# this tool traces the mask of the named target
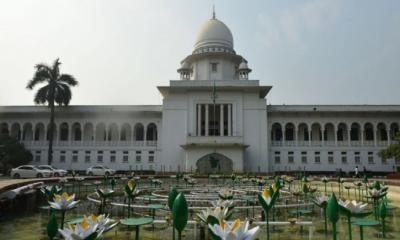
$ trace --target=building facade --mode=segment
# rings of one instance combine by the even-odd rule
[[[92,165],[101,164],[119,170],[151,170],[165,172],[181,171],[206,173],[219,172],[251,172],[296,171],[301,170],[317,172],[352,171],[357,165],[360,171],[365,167],[368,171],[391,172],[400,162],[394,159],[381,159],[377,154],[380,149],[388,146],[399,129],[400,119],[400,105],[267,105],[267,95],[272,86],[261,86],[259,80],[249,80],[250,69],[246,59],[236,53],[233,46],[233,37],[229,28],[214,16],[203,24],[196,39],[193,52],[181,61],[181,65],[178,71],[181,80],[173,80],[166,86],[159,86],[158,90],[163,97],[163,105],[127,106],[72,106],[56,108],[55,120],[53,165],[67,169],[83,170]],[[38,106],[0,106],[0,133],[10,135],[22,142],[33,152],[33,164],[46,164],[47,158],[49,119],[48,107]]]

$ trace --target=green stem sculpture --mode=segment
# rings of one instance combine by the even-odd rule
[[[381,220],[382,229],[382,233],[384,239],[385,237],[385,219],[387,214],[387,210],[385,201],[381,201],[379,208],[379,216]]]
[[[65,216],[66,210],[61,210],[61,229],[63,229],[65,218]]]

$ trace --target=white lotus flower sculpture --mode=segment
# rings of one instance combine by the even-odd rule
[[[214,219],[211,220],[212,221],[217,221],[224,220],[227,218],[229,209],[227,208],[225,208],[217,207],[213,209],[211,208],[206,208],[206,210],[202,210],[197,216],[204,222],[206,223],[210,223],[208,221],[210,220],[209,218],[211,215]]]
[[[115,227],[118,223],[118,222],[110,218],[104,214],[97,216],[93,214],[89,217],[85,217],[90,224],[91,225],[98,224],[98,229],[99,229],[105,232],[110,230]]]
[[[51,208],[58,210],[67,210],[72,208],[80,201],[75,201],[75,194],[69,195],[65,192],[60,195],[58,194],[54,194],[53,202],[49,202]]]
[[[74,225],[69,225],[69,227],[65,229],[60,229],[58,230],[65,240],[84,240],[89,238],[92,239],[96,239],[100,237],[103,231],[97,227],[100,225],[95,221],[91,221],[84,217],[81,223]]]
[[[237,219],[232,223],[228,223],[223,220],[220,221],[219,224],[215,224],[214,226],[208,225],[210,230],[217,236],[222,240],[252,240],[256,237],[259,230],[258,226],[248,230],[249,226],[249,222],[247,221],[243,224],[241,224],[241,220]]]
[[[368,204],[366,203],[358,202],[355,200],[351,200],[353,201],[346,200],[345,202],[339,199],[338,203],[339,203],[340,206],[346,209],[352,214],[356,214],[364,211],[366,208]]]
[[[319,206],[323,206],[324,203],[325,205],[328,201],[329,197],[325,195],[320,195],[322,196],[318,196],[312,199],[312,200],[315,204]]]
[[[222,200],[226,200],[234,198],[233,197],[233,191],[230,189],[225,188],[219,191],[219,196]]]
[[[378,190],[374,188],[373,189],[369,191],[370,196],[375,199],[378,199],[386,195],[387,192],[385,191],[388,189],[382,189]]]

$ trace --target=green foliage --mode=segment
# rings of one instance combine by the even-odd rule
[[[335,194],[332,194],[328,201],[327,207],[326,209],[326,213],[329,220],[334,224],[339,220],[339,205],[337,200]]]
[[[47,226],[47,234],[50,240],[54,239],[58,231],[58,229],[57,220],[54,212],[52,212],[49,218]]]
[[[400,158],[400,132],[397,132],[395,136],[394,140],[391,145],[390,144],[387,148],[380,150],[377,155],[384,159],[396,158]]]
[[[2,167],[4,173],[7,173],[11,168],[26,164],[32,161],[33,157],[30,151],[26,149],[22,143],[20,143],[15,139],[7,135],[0,135],[0,168]]]
[[[35,95],[34,100],[35,104],[48,104],[50,108],[50,127],[48,132],[49,136],[49,145],[48,164],[51,165],[52,159],[52,153],[54,126],[54,106],[56,102],[60,106],[64,105],[65,106],[69,105],[69,103],[72,97],[71,86],[76,86],[78,83],[75,78],[71,75],[67,74],[60,74],[60,68],[61,62],[57,58],[51,66],[44,64],[37,64],[35,67],[35,72],[33,78],[27,83],[27,88],[31,90],[38,85],[42,84],[43,86],[39,88]]]
[[[175,198],[172,211],[173,213],[173,225],[180,233],[186,227],[188,219],[188,206],[185,198],[183,194],[184,193],[179,193],[177,197]]]

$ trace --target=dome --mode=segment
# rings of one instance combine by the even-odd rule
[[[246,62],[244,61],[242,61],[239,66],[238,68],[239,70],[244,69],[248,69],[248,66]]]
[[[196,41],[194,45],[195,51],[201,48],[212,47],[221,47],[225,49],[233,51],[233,38],[232,34],[230,30],[224,23],[213,17],[213,18],[204,23],[200,29],[198,33]]]

